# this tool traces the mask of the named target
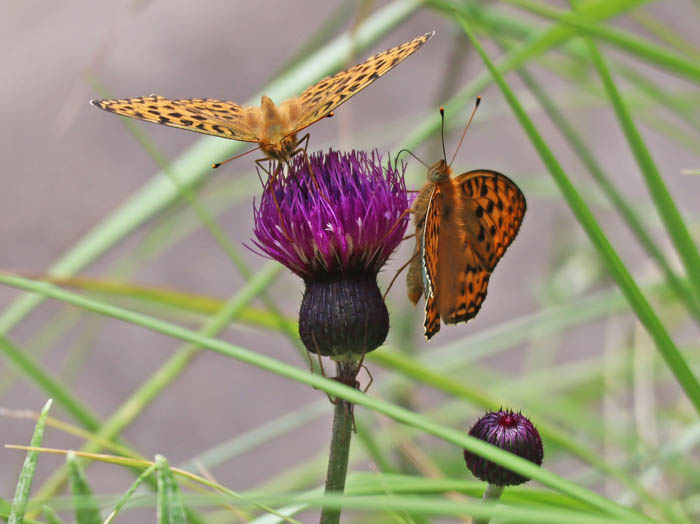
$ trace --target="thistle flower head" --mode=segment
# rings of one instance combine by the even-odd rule
[[[540,466],[543,459],[543,448],[541,439],[537,430],[527,417],[509,410],[502,410],[487,413],[479,419],[469,431],[469,435],[473,436],[526,459]],[[481,480],[500,486],[515,485],[527,482],[529,478],[524,477],[469,451],[465,450],[464,455],[467,466],[474,475]]]
[[[254,223],[255,245],[267,255],[277,260],[305,280],[320,274],[377,273],[400,242],[408,223],[408,218],[403,216],[409,205],[402,169],[394,169],[390,162],[382,166],[381,157],[376,151],[369,153],[354,151],[343,153],[330,150],[326,153],[318,152],[307,156],[299,153],[292,160],[289,170],[266,187],[259,206],[254,209]]]
[[[408,223],[407,211],[410,205],[403,177],[404,166],[397,170],[388,160],[383,166],[381,157],[376,151],[369,153],[355,151],[343,153],[330,150],[309,155],[297,154],[286,171],[267,184],[258,207],[254,207],[254,244],[268,256],[280,262],[304,280],[306,287],[299,317],[300,337],[309,351],[329,356],[337,360],[355,360],[383,343],[388,332],[388,314],[376,282],[378,272],[401,241]]]

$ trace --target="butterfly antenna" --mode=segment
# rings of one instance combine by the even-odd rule
[[[397,164],[400,154],[404,153],[408,153],[410,155],[420,163],[428,170],[429,166],[413,153],[408,149],[403,148],[405,149],[402,149],[397,153],[395,157],[394,167],[395,171],[397,168]]]
[[[449,164],[451,166],[462,144],[465,137],[467,131],[472,121],[481,101],[481,97],[479,95],[476,99],[474,108],[468,121],[463,132],[457,147],[453,156]],[[443,145],[444,148],[444,142]]]
[[[444,108],[442,105],[439,109],[439,110],[441,117],[441,140],[443,153],[443,157],[445,164],[447,164],[445,147],[444,130]]]
[[[212,168],[215,169],[219,168],[221,166],[246,155],[252,152],[260,149],[260,146],[257,147],[240,154],[239,154],[219,163],[216,163],[212,164]]]

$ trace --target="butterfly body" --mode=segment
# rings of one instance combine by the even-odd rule
[[[158,95],[125,99],[103,100],[92,100],[91,104],[104,110],[123,116],[219,137],[248,142],[258,143],[266,156],[273,160],[286,161],[299,150],[298,132],[329,115],[333,110],[390,70],[416,51],[434,35],[433,31],[371,57],[362,63],[324,79],[304,90],[300,95],[281,102],[278,107],[268,96],[262,96],[260,107],[244,107],[233,102],[214,99],[168,99]]]
[[[416,254],[407,272],[407,288],[409,298],[415,305],[423,294],[426,299],[424,328],[426,338],[430,339],[440,328],[440,321],[449,324],[465,322],[476,316],[485,298],[490,275],[519,230],[526,208],[524,195],[510,179],[496,171],[482,170],[469,171],[452,178],[449,166],[442,159],[429,169],[427,182],[415,199],[413,207],[416,236]]]

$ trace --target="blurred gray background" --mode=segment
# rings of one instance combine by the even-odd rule
[[[0,90],[4,130],[0,148],[2,190],[0,204],[0,269],[39,274],[156,173],[158,167],[117,118],[87,104],[96,95],[86,80],[91,73],[117,98],[157,93],[170,98],[211,97],[243,102],[270,81],[341,1],[297,2],[255,0],[191,2],[180,0],[143,2],[29,1],[5,3],[0,21],[1,55],[5,75]],[[467,326],[444,327],[434,341],[443,343],[538,309],[546,273],[556,270],[574,243],[585,255],[591,249],[565,205],[549,192],[545,170],[495,87],[485,90],[482,108],[456,160],[457,169],[489,168],[506,173],[520,184],[528,197],[528,211],[521,232],[494,275],[481,315]],[[325,394],[205,351],[123,434],[146,457],[161,452],[175,465],[301,405],[325,399]],[[438,33],[422,50],[336,111],[336,118],[313,125],[310,147],[369,147],[380,136],[382,152],[395,147],[422,118],[438,110],[456,39],[452,25],[432,12],[421,11],[371,49],[379,52],[432,29]],[[106,418],[181,344],[146,330],[109,319],[101,321],[86,362],[72,382],[71,390],[102,418]],[[207,232],[200,228],[136,271],[131,280],[225,299],[243,284],[223,252]],[[213,470],[218,480],[236,491],[253,487],[268,477],[327,449],[331,418],[322,416],[287,438],[252,451]],[[604,151],[606,166],[630,197],[647,200],[647,192],[611,111],[575,108],[567,113],[598,153]],[[694,210],[700,191],[700,177],[680,175],[682,169],[700,167],[700,157],[650,129],[642,127],[667,182],[680,203]],[[301,367],[307,366],[285,339],[250,329],[232,328],[222,338]],[[251,238],[252,204],[249,198],[221,215],[218,220],[254,268],[264,261],[241,246]],[[638,247],[616,216],[599,209],[609,235],[641,279],[654,275]],[[698,46],[697,16],[684,18],[693,8],[689,2],[655,2],[646,10],[671,25]],[[579,187],[590,189],[591,181],[546,118],[536,109],[530,113]],[[151,124],[139,124],[167,157],[173,158],[202,136]],[[21,379],[0,400],[1,407],[39,410],[46,395]],[[118,467],[98,465],[88,474],[96,492],[123,492],[132,478]],[[49,301],[11,332],[11,340],[20,347],[64,306]],[[0,497],[11,498],[24,454],[0,448]],[[287,314],[295,314],[303,287],[295,277],[286,274],[271,290]],[[2,417],[0,421],[0,444],[29,442],[32,422]],[[75,329],[41,360],[46,369],[58,375],[81,331]],[[82,274],[97,276],[136,245],[146,232],[139,230]],[[251,157],[244,157],[211,174],[213,179],[247,177],[257,185]],[[484,67],[470,48],[466,50],[455,82],[458,89]],[[589,350],[600,338],[600,332],[571,332],[570,355]],[[407,309],[402,276],[390,294],[390,311]],[[404,244],[380,278],[382,288],[411,251]],[[57,447],[79,446],[78,441],[49,429],[45,445]],[[419,305],[408,328],[421,348],[431,349],[422,342],[422,313]],[[44,479],[62,460],[42,455],[37,478]],[[535,69],[539,78],[565,97],[566,83]],[[430,162],[436,160],[436,142],[415,152]],[[20,293],[0,287],[0,305],[5,307]],[[499,364],[517,372],[518,356],[510,353]],[[420,165],[412,161],[412,188],[422,183]],[[684,82],[641,66],[674,87]],[[580,278],[596,271],[594,255]],[[449,156],[457,143],[453,136],[446,145]],[[0,372],[7,376],[7,362],[0,356]],[[515,87],[522,86],[515,75],[508,76]],[[223,159],[201,158],[206,165]],[[370,50],[353,59],[358,62],[370,54]],[[388,3],[374,2],[371,11]],[[638,27],[626,19],[621,26]],[[66,418],[59,408],[52,414]]]

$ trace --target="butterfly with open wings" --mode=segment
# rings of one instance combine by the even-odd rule
[[[327,116],[336,108],[407,58],[425,44],[434,35],[432,31],[386,51],[376,54],[362,63],[323,79],[308,88],[298,96],[284,101],[277,107],[268,96],[262,96],[260,107],[243,107],[233,102],[210,99],[169,99],[156,95],[128,99],[108,100],[92,100],[91,104],[104,110],[123,116],[210,135],[241,141],[258,143],[266,157],[273,160],[286,161],[300,150],[297,133]]]

